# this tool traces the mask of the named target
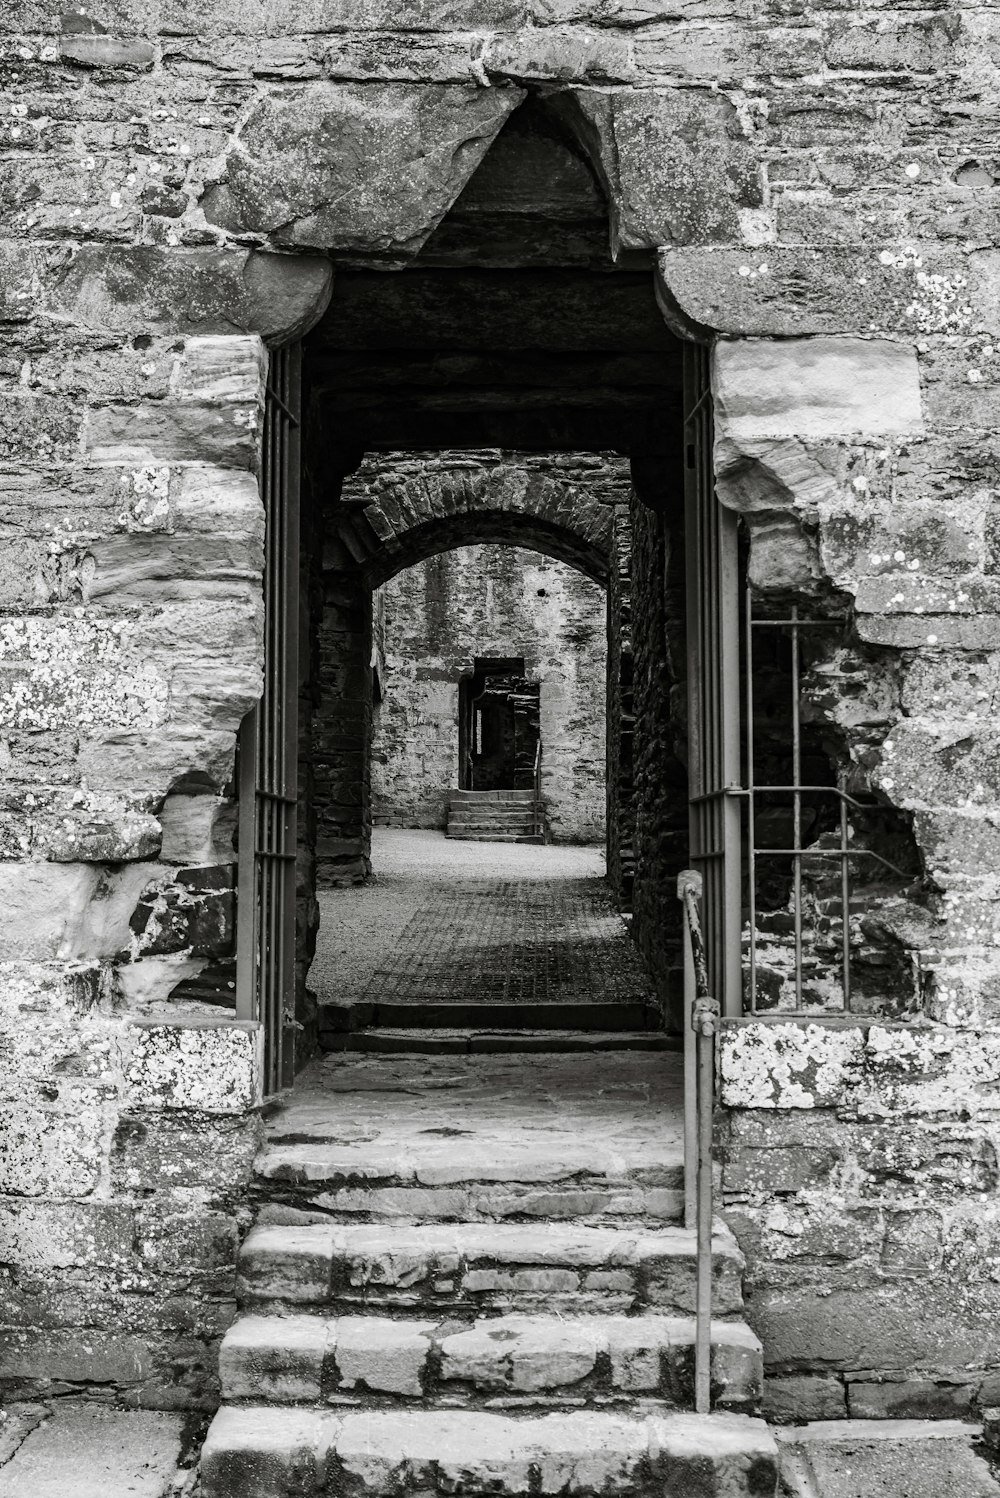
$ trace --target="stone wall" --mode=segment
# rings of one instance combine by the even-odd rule
[[[608,586],[606,834],[608,879],[623,910],[631,909],[635,866],[634,711],[634,667],[632,625],[631,571],[631,522],[626,506],[615,506]]]
[[[206,959],[191,923],[225,888],[230,855],[219,827],[239,720],[259,690],[261,509],[253,479],[263,340],[291,339],[322,310],[332,256],[400,266],[426,242],[528,89],[587,152],[606,194],[615,251],[660,250],[659,297],[672,328],[713,343],[719,492],[747,517],[753,586],[808,605],[833,592],[875,677],[828,660],[830,750],[836,769],[910,820],[922,877],[869,912],[906,954],[914,979],[907,1020],[847,1028],[850,1077],[815,1114],[831,1137],[829,1177],[772,1090],[727,1093],[728,1130],[771,1121],[767,1179],[736,1214],[773,1373],[798,1377],[921,1368],[940,1389],[956,1359],[981,1371],[992,1331],[995,1187],[987,1129],[999,1036],[997,692],[1000,676],[997,524],[1000,307],[998,284],[996,14],[988,7],[845,12],[838,4],[745,16],[735,5],[680,19],[668,6],[517,0],[473,4],[135,5],[126,0],[88,16],[24,2],[0,17],[4,238],[0,241],[3,725],[7,798],[2,811],[5,1104],[11,1111],[5,1259],[15,1292],[8,1377],[77,1380],[67,1351],[102,1329],[112,1350],[107,1383],[165,1401],[204,1396],[141,1362],[134,1337],[176,1371],[205,1331],[194,1288],[221,1269],[204,1185],[175,1185],[176,1149],[150,1150],[134,1179],[113,1174],[111,1142],[119,1118],[147,1109],[169,1129],[190,1109],[211,1139],[218,1097],[197,1028],[170,1006],[170,987]],[[179,1291],[168,1304],[147,1297],[133,1227],[163,1204],[163,1274]],[[152,1094],[142,1084],[145,1029],[186,1058]],[[669,865],[639,805],[636,838],[666,879]],[[652,575],[652,532],[637,537],[636,598]],[[650,944],[658,907],[638,892],[637,928]],[[77,1224],[100,1218],[104,1248],[79,1247]],[[94,1251],[114,1294],[88,1302]],[[244,1084],[222,1090],[235,1118],[253,1102]],[[755,1026],[776,1086],[789,1068]],[[656,685],[641,661],[636,604],[636,695]],[[81,971],[97,971],[96,1000],[74,987]],[[867,1137],[862,1106],[895,1133]],[[781,1306],[793,1306],[803,1334],[787,1337]],[[241,1145],[225,1180],[237,1192],[244,1165]],[[836,1237],[838,1287],[823,1279]],[[251,1047],[243,1030],[227,1028],[227,1047]],[[216,910],[211,952],[227,948]],[[896,1129],[916,1163],[895,1156]],[[809,1160],[824,1182],[809,1196]]]
[[[14,362],[22,378],[3,392],[3,409],[24,408],[5,438],[2,515],[8,543],[0,630],[0,706],[5,782],[0,880],[5,908],[0,1005],[0,1253],[4,1282],[0,1320],[0,1387],[10,1393],[92,1392],[146,1405],[213,1405],[218,1341],[233,1312],[233,1258],[244,1219],[241,1201],[257,1140],[258,1026],[179,995],[208,961],[232,955],[234,930],[233,771],[237,727],[259,689],[263,517],[255,473],[264,357],[258,338],[241,336],[155,337],[140,330],[99,335],[64,318],[37,356]],[[27,330],[12,331],[8,351]]]
[[[995,809],[987,712],[998,631],[990,569],[988,484],[995,460],[978,401],[941,403],[941,386],[919,379],[918,357],[954,358],[955,336],[944,331],[915,351],[898,342],[820,338],[763,345],[762,361],[788,376],[779,415],[773,378],[765,401],[753,340],[718,346],[715,379],[720,494],[745,517],[754,609],[786,612],[790,603],[833,626],[816,634],[802,686],[806,721],[833,779],[875,811],[850,810],[858,859],[848,919],[856,1014],[813,1025],[771,1017],[730,1023],[723,1038],[720,1137],[725,1208],[747,1256],[749,1316],[764,1342],[772,1410],[784,1418],[968,1413],[997,1393],[996,1296],[990,1259],[1000,1208],[996,1167],[997,923],[991,849]],[[841,1008],[836,953],[829,951],[825,987]],[[744,370],[747,402],[741,413],[730,378]],[[965,477],[942,495],[939,465]],[[829,901],[825,929],[839,940],[837,905]],[[806,872],[824,910],[818,859]],[[891,858],[894,870],[863,857],[867,849]],[[806,1001],[823,1006],[824,994],[809,987]]]
[[[968,1417],[993,1404],[1000,1390],[1000,1355],[995,1334],[1000,1297],[994,1266],[1000,1207],[997,1155],[1000,1061],[994,1034],[940,1026],[837,1022],[811,1025],[745,1023],[730,1024],[723,1036],[721,1148],[725,1212],[747,1257],[746,1314],[765,1345],[767,1413],[777,1419]]]
[[[542,786],[550,835],[557,842],[601,842],[604,838],[606,590],[566,564],[520,548],[486,545],[449,551],[398,574],[381,589],[385,613],[385,680],[372,738],[372,798],[374,818],[388,826],[445,827],[448,790],[458,787],[458,682],[472,670],[475,656],[524,657],[526,677],[541,684]]]
[[[685,719],[677,673],[683,673],[683,656],[667,656],[667,642],[678,637],[678,614],[684,603],[677,573],[683,567],[665,513],[649,509],[634,495],[631,510],[633,686],[634,722],[633,750],[635,871],[632,896],[634,937],[650,968],[672,1024],[679,1022],[673,1007],[680,997],[681,951],[680,907],[676,895],[677,875],[687,865],[687,775],[680,754],[684,741]]]

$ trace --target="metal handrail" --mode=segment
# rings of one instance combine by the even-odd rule
[[[677,892],[683,909],[684,941],[685,1195],[685,1225],[696,1230],[695,1412],[709,1413],[711,1397],[711,1331],[713,1176],[712,1141],[715,1080],[715,1038],[720,1017],[720,1004],[710,993],[707,953],[701,926],[700,902],[703,889],[702,875],[694,870],[683,870],[678,878]]]
[[[536,742],[536,746],[534,762],[534,827],[536,836],[544,834],[544,821],[541,803],[541,766],[542,744],[540,735]]]

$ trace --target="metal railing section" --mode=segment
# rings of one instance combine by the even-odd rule
[[[298,765],[299,454],[300,354],[298,345],[272,353],[265,401],[261,484],[266,526],[264,574],[264,679],[261,699],[241,723],[239,742],[239,870],[237,920],[237,1017],[261,1021],[264,1033],[263,1090],[267,1095],[291,1084],[294,1072],[296,888]]]
[[[810,784],[803,781],[802,708],[802,639],[804,630],[833,630],[836,620],[803,619],[794,605],[784,618],[754,618],[749,587],[744,590],[744,675],[745,759],[744,785],[727,785],[722,793],[733,802],[742,800],[745,810],[743,833],[746,863],[746,1008],[752,1013],[759,1013],[758,862],[763,858],[791,859],[791,895],[794,1009],[766,1010],[784,1017],[815,1015],[803,1002],[804,920],[803,860],[829,859],[839,863],[840,949],[840,977],[843,1013],[852,1011],[851,938],[852,860],[867,859],[906,881],[912,876],[870,848],[850,845],[854,834],[849,813],[874,809],[879,803],[848,794],[842,786]],[[755,632],[775,629],[787,634],[790,649],[789,714],[791,781],[785,785],[756,782],[754,720]],[[762,796],[791,798],[791,846],[759,846],[756,834],[759,800]],[[836,847],[803,843],[803,812],[806,798],[833,798],[837,804]]]
[[[541,797],[541,787],[542,743],[540,735],[536,742],[533,773],[534,795],[534,832],[536,836],[544,836],[544,815]]]
[[[696,1413],[709,1413],[711,1398],[712,1227],[713,1219],[713,1158],[712,1145],[715,1092],[716,1039],[720,1018],[720,1004],[710,993],[708,958],[701,922],[702,875],[694,870],[683,870],[678,879],[678,896],[682,905],[684,935],[685,1225],[696,1233],[696,1308],[694,1388]]]

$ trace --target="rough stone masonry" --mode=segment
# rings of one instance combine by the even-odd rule
[[[984,4],[856,7],[766,0],[752,13],[728,0],[308,0],[291,7],[263,0],[100,0],[86,13],[18,0],[0,16],[2,609],[2,1111],[0,1242],[6,1277],[0,1375],[9,1388],[101,1387],[153,1406],[214,1402],[216,1342],[231,1311],[234,1249],[247,1220],[240,1198],[257,1137],[258,1035],[226,1015],[169,1003],[178,981],[231,944],[231,787],[236,728],[260,688],[263,514],[256,478],[266,348],[298,337],[322,315],[341,263],[402,268],[418,254],[526,96],[539,97],[585,154],[606,198],[614,253],[657,256],[657,293],[670,328],[712,345],[718,493],[745,518],[755,594],[829,612],[843,633],[809,685],[827,753],[852,786],[872,791],[912,836],[919,873],[905,888],[871,892],[865,917],[911,973],[910,993],[847,1023],[734,1022],[723,1037],[720,1136],[727,1210],[747,1257],[749,1318],[764,1341],[773,1409],[789,1414],[954,1412],[997,1400],[1000,785],[994,708],[1000,679],[997,372],[1000,368],[997,11]],[[657,785],[641,745],[641,703],[674,700],[684,672],[678,630],[651,660],[640,621],[677,617],[643,590],[638,567],[632,590],[637,670],[636,847],[658,836]],[[656,910],[672,897],[662,882],[635,897],[641,941],[654,947]]]

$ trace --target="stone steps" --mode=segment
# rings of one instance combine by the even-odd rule
[[[531,788],[521,789],[478,790],[450,790],[448,801],[449,807],[461,808],[484,805],[488,806],[507,805],[516,806],[533,805],[535,800],[535,791]]]
[[[504,791],[454,791],[449,794],[446,835],[453,839],[544,844],[544,807],[536,799],[534,790]]]
[[[622,1403],[636,1396],[654,1397],[669,1407],[688,1407],[692,1401],[694,1325],[692,1318],[589,1316],[561,1319],[543,1315],[498,1317],[458,1323],[453,1316],[439,1322],[371,1316],[324,1318],[308,1315],[244,1315],[228,1329],[219,1355],[223,1400],[282,1404],[363,1403],[394,1398],[433,1404],[517,1407]],[[752,1414],[758,1412],[762,1389],[761,1343],[745,1324],[717,1321],[712,1324],[713,1407]]]
[[[320,1042],[323,1050],[374,1054],[493,1055],[513,1053],[540,1053],[563,1054],[610,1051],[677,1051],[681,1045],[677,1036],[654,1030],[609,1032],[605,1031],[541,1030],[532,1028],[530,1012],[524,1028],[504,1033],[488,1027],[445,1026],[420,1030],[406,1027],[377,1027],[345,1032],[323,1031]]]
[[[626,1416],[590,1410],[522,1417],[479,1411],[319,1411],[306,1408],[224,1407],[214,1419],[203,1449],[200,1472],[202,1498],[290,1498],[294,1495],[353,1495],[357,1498],[383,1498],[387,1495],[504,1495],[509,1498],[540,1494],[637,1498],[752,1498],[774,1494],[777,1480],[777,1445],[762,1421],[740,1415],[671,1413]]]
[[[573,1221],[594,1225],[658,1225],[682,1219],[684,1202],[682,1149],[668,1141],[656,1156],[631,1169],[611,1149],[603,1161],[599,1149],[547,1158],[542,1150],[517,1149],[499,1140],[491,1152],[487,1141],[451,1139],[433,1162],[422,1162],[416,1147],[372,1148],[368,1154],[353,1147],[323,1142],[271,1143],[255,1162],[255,1193],[264,1200],[257,1222],[267,1226],[328,1221],[369,1223]]]
[[[542,846],[545,842],[544,834],[535,832],[513,832],[494,828],[488,829],[470,830],[466,828],[450,825],[446,830],[446,837],[453,839],[488,842],[522,843]]]
[[[676,1225],[657,1229],[589,1227],[552,1222],[543,1224],[484,1223],[383,1225],[326,1224],[255,1226],[243,1244],[237,1262],[237,1296],[242,1309],[312,1307],[318,1314],[379,1313],[395,1310],[424,1315],[533,1312],[635,1314],[646,1311],[688,1316],[695,1309],[695,1235]],[[742,1313],[742,1256],[729,1230],[719,1223],[713,1241],[713,1309],[720,1320]]]

